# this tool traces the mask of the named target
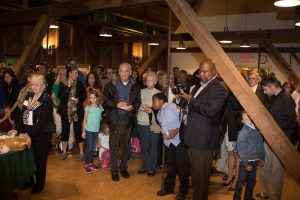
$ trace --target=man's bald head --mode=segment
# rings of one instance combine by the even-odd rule
[[[201,81],[201,82],[205,83],[209,81],[214,77],[218,74],[217,73],[216,69],[215,64],[212,60],[208,59],[206,59],[202,61],[199,66],[199,77]]]

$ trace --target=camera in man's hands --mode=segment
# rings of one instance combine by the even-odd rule
[[[172,87],[172,93],[175,95],[180,94],[182,89],[184,91],[185,91],[183,86],[181,84],[177,84],[173,89]]]

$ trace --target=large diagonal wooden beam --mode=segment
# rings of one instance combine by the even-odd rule
[[[269,40],[263,39],[265,40],[261,40],[260,44],[267,52],[267,54],[272,60],[283,74],[288,80],[292,82],[293,82],[296,86],[299,81],[299,78],[294,74],[296,74],[285,59],[283,57],[280,53]]]
[[[295,149],[289,140],[270,114],[250,88],[234,64],[226,54],[218,43],[204,25],[200,22],[199,18],[190,6],[183,0],[166,0],[166,1],[177,17],[185,27],[187,31],[191,34],[197,44],[202,50],[206,57],[211,59],[215,62],[217,70],[230,89],[233,93],[259,129],[262,134],[285,168],[300,185],[300,154]]]
[[[16,13],[3,15],[0,18],[0,25],[12,25],[10,24],[29,22],[35,21],[42,15],[47,14],[53,17],[63,17],[68,16],[79,15],[83,14],[90,13],[96,10],[108,8],[124,7],[147,4],[164,3],[164,0],[74,0],[72,1],[68,1],[66,2],[53,4],[36,8],[26,9],[22,11]]]
[[[53,22],[54,18],[49,18],[45,15],[42,15],[39,19],[32,32],[32,33],[29,38],[27,44],[24,49],[19,60],[18,60],[15,68],[15,72],[18,77],[22,77],[21,76],[24,71],[25,67],[27,67],[31,65],[40,47],[42,41],[44,37],[47,33],[48,25]]]
[[[154,49],[150,55],[138,70],[139,72],[139,74],[143,74],[151,64],[153,64],[154,61],[157,60],[157,59],[166,48],[167,48],[168,44],[167,42],[164,42],[159,45],[159,46]]]

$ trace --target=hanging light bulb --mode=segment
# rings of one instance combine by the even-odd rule
[[[181,40],[179,43],[178,47],[175,49],[182,50],[186,49],[184,42]]]
[[[300,27],[300,8],[299,11],[296,12],[295,21],[295,26],[296,26]]]
[[[59,27],[59,25],[57,21],[55,20],[49,27],[49,28],[54,29],[58,29]]]
[[[274,2],[274,5],[278,7],[295,7],[300,5],[300,0],[278,0]]]
[[[228,0],[226,2],[226,23],[224,28],[224,32],[225,34],[228,33],[227,16],[228,18],[227,12],[228,14]],[[224,38],[218,41],[222,44],[230,44],[233,42],[227,38],[224,37]]]
[[[241,42],[243,43],[239,46],[242,48],[250,48],[251,47],[250,44],[249,44],[247,39],[245,39]]]
[[[221,40],[219,40],[220,43],[225,44],[231,44],[232,42],[233,41],[228,39],[224,38]],[[227,33],[228,31],[228,26],[225,26],[224,29],[224,33]]]
[[[151,39],[153,40],[149,42],[148,45],[153,46],[158,46],[159,44],[159,42],[154,39]],[[153,29],[152,36],[156,36],[156,31],[154,30]]]
[[[247,48],[251,47],[250,44],[249,44],[247,39],[245,39],[241,42],[243,43],[239,46],[242,48]],[[245,0],[245,34],[247,30],[247,0]]]
[[[104,37],[112,37],[112,33],[108,24],[105,24],[101,29],[99,35],[99,36]]]

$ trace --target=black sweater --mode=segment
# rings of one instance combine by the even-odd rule
[[[19,122],[17,128],[19,132],[24,133],[28,133],[31,139],[38,139],[40,140],[47,139],[51,138],[51,133],[44,132],[49,123],[53,122],[53,118],[52,101],[50,96],[45,92],[40,96],[41,97],[37,100],[43,103],[33,111],[33,125],[27,125],[23,124],[23,119],[22,117],[27,108],[23,105]],[[34,94],[30,93],[31,94],[28,94],[25,101],[29,99],[29,98],[33,98]]]

